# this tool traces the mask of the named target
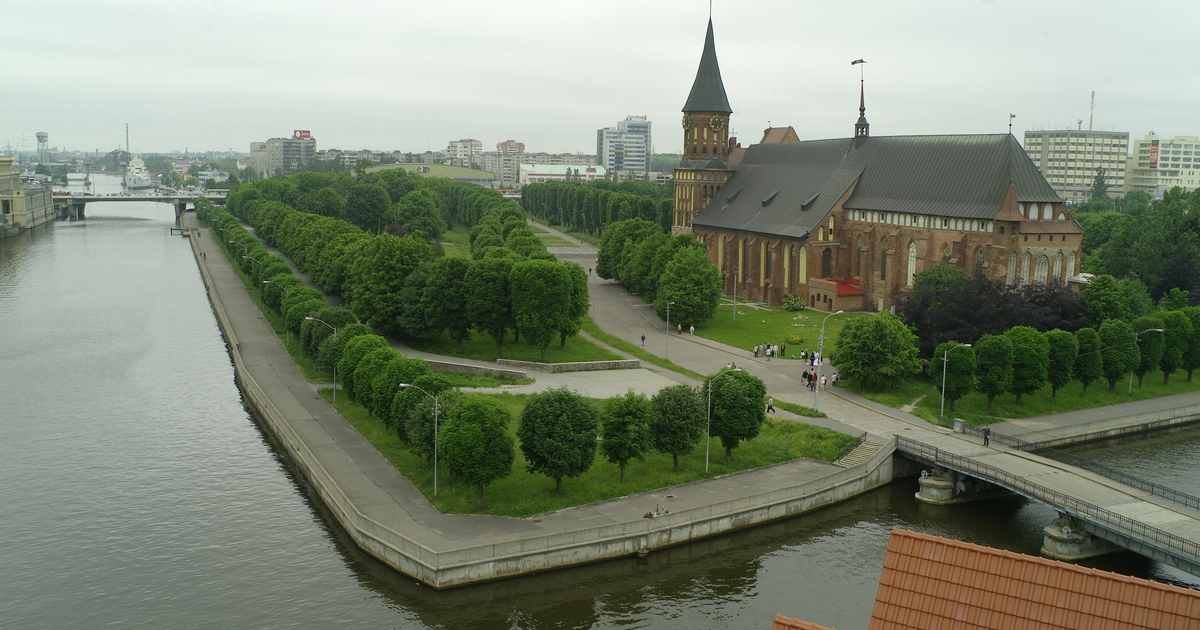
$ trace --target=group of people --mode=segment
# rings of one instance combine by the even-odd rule
[[[830,375],[821,375],[819,378],[815,369],[811,369],[803,373],[803,378],[807,387],[814,392],[819,385],[822,390],[826,390],[830,380]],[[837,376],[836,372],[832,374],[832,380],[836,386]]]
[[[755,358],[764,357],[769,361],[773,357],[785,356],[786,348],[786,344],[760,344],[754,347],[754,354]]]

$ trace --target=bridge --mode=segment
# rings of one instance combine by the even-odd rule
[[[152,193],[131,193],[97,194],[74,193],[67,195],[53,195],[54,204],[60,220],[77,219],[85,219],[85,208],[87,203],[118,202],[139,202],[168,203],[174,205],[177,225],[181,215],[188,210],[188,204],[194,205],[197,199],[203,197],[217,205],[224,205],[227,193],[204,192],[206,193],[172,193],[168,194]]]
[[[1200,576],[1200,499],[1084,460],[1065,462],[1051,450],[993,433],[991,447],[959,435],[921,431],[919,440],[899,435],[896,450],[911,460],[936,467],[933,475],[923,474],[918,499],[933,503],[953,503],[1000,488],[1049,505],[1058,511],[1061,517],[1045,529],[1043,554],[1061,559],[1074,560],[1107,553],[1121,547]],[[961,431],[982,435],[977,427],[958,427]]]

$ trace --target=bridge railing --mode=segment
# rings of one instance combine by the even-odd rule
[[[835,462],[839,461],[851,453],[855,449],[866,441],[868,433],[864,431],[864,432],[840,450],[835,458]]]
[[[990,436],[991,441],[1012,448],[1028,452],[1066,464],[1087,470],[1123,484],[1193,509],[1200,510],[1200,498],[1144,479],[1101,463],[1015,437],[993,432]],[[976,436],[982,436],[982,427],[963,425],[963,433]]]
[[[1154,543],[1158,547],[1194,562],[1200,562],[1200,543],[1189,540],[1110,511],[1090,503],[1051,489],[993,466],[951,453],[946,453],[935,447],[904,437],[898,437],[897,448],[904,452],[922,457],[997,484],[1024,495],[1044,502],[1075,515],[1087,517],[1095,523],[1142,541]]]

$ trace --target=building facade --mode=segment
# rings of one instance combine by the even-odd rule
[[[948,264],[1011,284],[1065,282],[1077,273],[1083,232],[1059,197],[1011,134],[871,137],[862,93],[853,138],[799,141],[791,129],[767,129],[763,142],[743,149],[728,134],[730,110],[719,72],[710,22],[699,70],[683,112],[684,155],[675,172],[674,233],[693,233],[723,274],[723,292],[778,306],[787,294],[800,294],[811,307],[823,310],[891,310],[910,288],[917,273],[934,264]]]
[[[651,121],[645,116],[630,116],[613,127],[604,128],[597,130],[597,157],[599,164],[609,171],[621,174],[622,179],[644,179],[649,172],[652,147]]]
[[[307,130],[295,130],[292,138],[273,138],[263,142],[252,142],[250,146],[251,160],[256,175],[260,177],[270,177],[290,174],[302,171],[314,160],[316,153],[316,141]]]
[[[474,139],[463,139],[455,141],[450,141],[447,148],[446,155],[450,165],[456,166],[469,167],[476,163],[477,157],[482,154],[482,142]]]
[[[606,171],[603,166],[588,165],[537,164],[530,163],[520,165],[519,185],[523,186],[529,183],[539,183],[565,181],[589,182],[606,178]]]
[[[1154,198],[1161,198],[1164,193],[1177,186],[1194,191],[1200,184],[1200,139],[1196,136],[1176,136],[1170,139],[1161,138],[1152,132],[1134,143],[1133,152],[1129,160],[1126,179],[1129,190],[1142,190]]]
[[[1042,174],[1058,194],[1069,204],[1082,203],[1091,198],[1093,184],[1099,169],[1103,169],[1110,197],[1116,198],[1124,195],[1126,191],[1126,167],[1129,148],[1129,132],[1078,130],[1050,130],[1046,131],[1026,131],[1024,135],[1024,149]]]
[[[20,228],[29,229],[48,223],[54,219],[55,213],[51,189],[47,186],[35,185],[21,185],[20,180],[20,172],[12,167],[13,158],[9,156],[0,156],[0,229]]]

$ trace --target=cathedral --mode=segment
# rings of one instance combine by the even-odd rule
[[[1011,284],[1066,282],[1078,272],[1083,229],[1011,134],[975,135],[871,136],[861,86],[859,112],[852,138],[801,141],[791,127],[766,129],[761,142],[744,148],[729,133],[732,111],[721,78],[710,19],[698,71],[683,110],[684,154],[675,172],[673,234],[693,233],[722,273],[724,294],[779,306],[786,295],[799,294],[811,308],[829,311],[891,310],[911,287],[915,276],[930,265],[947,264]]]

